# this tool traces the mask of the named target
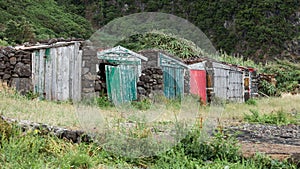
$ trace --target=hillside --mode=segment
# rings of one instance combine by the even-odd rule
[[[10,42],[21,42],[30,39],[42,39],[54,37],[75,37],[88,38],[92,32],[92,27],[96,30],[115,18],[138,12],[163,12],[172,14],[186,19],[201,29],[211,40],[217,49],[221,49],[232,55],[242,55],[252,59],[258,62],[263,62],[277,58],[281,59],[285,58],[295,62],[300,62],[300,19],[300,0],[275,0],[259,1],[255,0],[243,2],[242,3],[237,0],[225,0],[203,1],[194,0],[190,1],[176,0],[171,1],[167,0],[156,1],[152,0],[125,0],[121,1],[109,0],[51,0],[47,1],[27,0],[2,0],[0,3],[0,31],[0,39],[6,38]],[[26,34],[25,37],[16,37],[17,34],[9,29],[25,23],[25,31],[33,32],[33,34]]]
[[[66,12],[67,6],[63,6],[59,5],[53,0],[0,0],[0,38],[2,41],[6,41],[12,44],[17,43],[22,43],[26,41],[32,41],[51,38],[56,37],[62,37],[67,38],[71,37],[80,38],[87,38],[91,35],[92,31],[91,25],[85,18],[70,12]]]

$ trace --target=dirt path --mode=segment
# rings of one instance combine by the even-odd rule
[[[230,133],[235,133],[238,140],[241,145],[242,154],[246,157],[252,156],[258,152],[263,153],[270,156],[272,158],[281,160],[290,158],[292,155],[292,158],[297,157],[296,161],[300,162],[300,125],[293,125],[277,126],[273,125],[251,124],[244,124],[233,127],[229,127]]]

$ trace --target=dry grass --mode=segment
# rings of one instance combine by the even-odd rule
[[[284,112],[289,113],[293,113],[297,112],[300,113],[300,95],[294,95],[286,94],[281,97],[262,98],[256,100],[257,105],[239,104],[227,104],[225,107],[224,112],[222,116],[225,119],[231,119],[242,120],[244,115],[244,113],[250,113],[250,110],[256,110],[260,113],[263,114],[267,114],[274,113],[281,110]]]
[[[130,121],[139,120],[136,118],[142,118],[148,122],[166,122],[183,121],[192,124],[196,122],[206,123],[208,126],[217,125],[223,121],[242,121],[243,119],[244,113],[250,113],[251,108],[262,113],[270,113],[282,110],[285,112],[300,112],[300,95],[285,95],[279,98],[265,98],[256,100],[257,105],[250,105],[242,103],[234,103],[226,104],[223,106],[205,107],[201,107],[199,102],[190,98],[184,99],[181,103],[181,108],[178,108],[178,105],[174,104],[165,105],[163,101],[158,104],[152,105],[150,109],[145,111],[141,111],[133,108],[130,106],[125,106],[117,108],[101,109],[94,107],[83,105],[73,105],[68,102],[59,102],[61,103],[47,101],[31,100],[21,97],[6,89],[0,88],[0,113],[7,117],[49,124],[52,125],[73,128],[83,128],[89,130],[103,128],[107,124],[122,120],[132,120]]]

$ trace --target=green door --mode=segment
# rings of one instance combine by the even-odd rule
[[[183,69],[179,68],[169,67],[163,67],[163,73],[164,91],[164,95],[168,98],[180,98],[183,94],[184,84]]]
[[[162,66],[163,74],[164,94],[167,98],[180,98],[183,96],[184,92],[184,73],[186,68],[187,70],[187,66],[179,61],[160,53],[159,55],[160,63],[161,68]]]
[[[137,88],[136,84],[137,80],[136,69],[134,66],[130,65],[120,65],[116,66],[106,65],[105,68],[106,73],[106,77],[107,93],[110,100],[116,105],[117,105],[137,99]]]

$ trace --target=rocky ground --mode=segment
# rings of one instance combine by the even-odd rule
[[[289,125],[277,126],[273,125],[251,124],[242,124],[244,125],[233,126],[228,128],[231,134],[235,134],[240,143],[243,154],[246,157],[252,156],[258,152],[268,155],[272,158],[283,160],[283,159],[287,159],[296,162],[300,166],[300,125]]]

